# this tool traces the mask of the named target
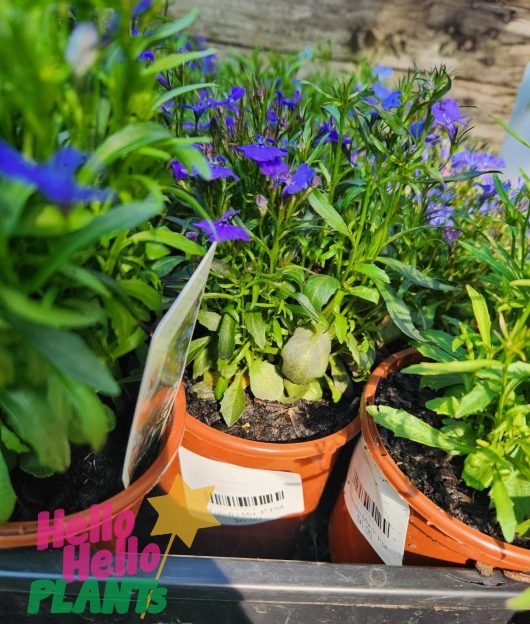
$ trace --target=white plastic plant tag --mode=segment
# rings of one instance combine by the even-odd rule
[[[232,525],[255,524],[277,519],[295,513],[302,513],[305,508],[301,478],[299,474],[283,471],[273,471],[249,468],[209,459],[192,452],[181,446],[179,450],[180,469],[183,480],[192,489],[215,486],[208,505],[208,509],[222,525]]]
[[[386,565],[402,565],[405,541],[409,520],[410,511],[408,505],[386,480],[367,450],[364,440],[361,436],[356,446],[349,468],[344,488],[345,501],[349,513],[356,526]]]
[[[216,243],[214,243],[167,312],[159,323],[151,339],[127,446],[122,475],[124,486],[128,487],[136,470],[153,445],[157,444],[171,422],[172,411],[175,399],[183,374],[204,288],[206,284],[215,252]]]

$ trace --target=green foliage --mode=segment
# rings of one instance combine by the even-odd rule
[[[168,97],[178,99],[197,88],[187,80],[185,64],[210,52],[180,53],[176,37],[194,20],[195,12],[173,23],[159,17],[164,3],[156,1],[148,12],[132,18],[132,3],[86,0],[73,2],[38,0],[0,1],[0,271],[0,522],[8,519],[16,502],[8,471],[18,462],[22,469],[41,477],[68,469],[70,461],[70,443],[87,444],[98,451],[114,421],[112,401],[120,392],[121,358],[142,345],[163,310],[163,285],[160,274],[170,277],[187,255],[202,255],[203,247],[161,224],[172,182],[168,164],[173,157],[189,161],[203,172],[209,169],[201,153],[191,147],[159,108],[168,101],[166,90],[157,80],[159,71],[178,73],[180,84]],[[64,169],[42,166],[57,154],[73,154],[77,165],[65,164]],[[77,186],[82,189],[105,189],[109,192],[64,199],[69,188]],[[151,46],[156,60],[151,64],[137,57]],[[160,260],[167,261],[161,272]]]
[[[468,485],[478,490],[488,490],[499,523],[506,541],[511,542],[516,535],[528,535],[530,508],[530,366],[530,305],[512,310],[507,318],[498,308],[493,320],[486,299],[472,287],[466,286],[474,314],[474,323],[459,322],[460,333],[455,337],[441,332],[432,332],[424,336],[433,342],[418,345],[420,352],[435,362],[425,362],[404,368],[402,373],[422,375],[422,384],[438,389],[443,388],[443,395],[426,403],[426,407],[440,415],[440,428],[435,428],[405,411],[385,406],[368,406],[368,410],[376,422],[392,430],[395,435],[465,457],[462,477]]]

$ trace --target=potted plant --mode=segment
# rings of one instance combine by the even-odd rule
[[[118,398],[124,381],[142,361],[135,358],[164,307],[162,277],[186,261],[186,254],[201,255],[203,247],[162,225],[165,184],[172,182],[165,163],[176,156],[208,175],[206,160],[183,138],[177,138],[162,109],[168,93],[159,82],[161,74],[212,52],[170,53],[157,48],[193,20],[193,14],[175,23],[152,24],[157,2],[118,9],[123,3],[81,3],[39,2],[1,2],[0,133],[0,386],[0,548],[36,543],[35,513],[48,506],[80,511],[75,504],[96,502],[120,491],[120,456],[124,451],[129,406]],[[182,433],[184,408],[179,398],[179,417],[156,461],[132,487],[112,499],[115,515],[125,506],[137,509],[176,451]],[[96,500],[84,499],[86,483],[74,481],[97,456],[116,421],[116,410],[125,430],[118,442],[117,474],[96,473]],[[41,491],[62,491],[65,481],[32,479],[27,474],[42,478],[67,471],[71,462],[71,445],[81,445],[74,453],[77,460],[69,490],[77,499],[38,498]],[[146,36],[142,35],[148,23],[153,27]]]
[[[412,318],[424,325],[431,322],[413,311],[418,292],[431,290],[450,294],[454,288],[417,268],[425,250],[444,236],[429,224],[428,202],[422,198],[433,188],[467,179],[470,174],[445,176],[438,152],[427,148],[445,136],[453,152],[460,142],[463,117],[453,100],[444,99],[451,81],[443,69],[426,78],[412,73],[392,89],[383,84],[389,73],[383,68],[363,67],[359,74],[334,83],[328,75],[299,83],[293,80],[301,60],[266,69],[257,58],[219,67],[216,77],[217,91],[203,91],[172,114],[192,136],[209,130],[213,143],[202,147],[214,174],[209,182],[178,160],[171,164],[181,189],[201,199],[211,219],[194,222],[182,217],[178,193],[171,223],[188,227],[190,239],[200,235],[226,243],[219,248],[198,320],[200,327],[190,349],[188,381],[190,412],[179,460],[160,483],[166,491],[178,470],[192,486],[216,484],[218,494],[209,507],[225,525],[198,538],[193,552],[213,554],[288,555],[302,520],[315,509],[338,449],[357,432],[355,399],[360,384],[368,375],[379,348],[396,336],[421,338]],[[324,420],[331,424],[338,407],[346,419],[326,431],[314,430],[317,417],[304,417],[305,413],[326,409]],[[267,537],[276,528],[274,541]]]
[[[401,555],[405,563],[467,565],[474,562],[481,566],[526,571],[530,570],[530,555],[528,550],[529,476],[526,443],[530,369],[528,362],[530,340],[528,325],[530,306],[514,299],[511,309],[499,305],[494,320],[490,315],[486,299],[471,287],[466,286],[474,314],[473,323],[460,322],[456,337],[441,331],[423,332],[430,341],[414,351],[401,352],[382,363],[374,372],[365,390],[361,411],[362,439],[350,468],[345,489],[333,513],[330,531],[333,556],[336,561],[372,561],[377,557],[352,522],[350,514],[356,515],[357,501],[366,498],[368,511],[385,518],[385,498],[377,489],[375,501],[366,490],[357,468],[363,452],[369,456],[368,464],[403,501],[405,522]],[[397,526],[398,517],[385,519]]]

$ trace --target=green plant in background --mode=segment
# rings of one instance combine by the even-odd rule
[[[108,400],[100,396],[115,397],[120,391],[121,357],[142,345],[163,307],[160,264],[165,260],[165,273],[170,273],[190,255],[202,255],[203,247],[163,225],[166,197],[174,182],[168,171],[168,161],[177,157],[207,176],[210,170],[202,154],[190,146],[202,140],[178,137],[162,108],[167,100],[162,76],[212,52],[179,52],[175,37],[196,17],[193,13],[174,23],[155,19],[162,3],[144,2],[129,6],[123,2],[23,0],[19,2],[0,0],[0,343],[0,522],[9,519],[17,499],[8,474],[15,464],[38,477],[66,470],[70,462],[70,442],[90,444],[94,449],[100,448],[114,419]],[[180,92],[197,88],[188,83]]]
[[[425,406],[440,415],[440,428],[434,428],[406,411],[384,406],[369,406],[367,410],[377,423],[390,429],[396,436],[405,437],[425,445],[439,448],[452,455],[465,456],[462,478],[470,486],[480,491],[487,490],[506,541],[511,542],[516,535],[527,536],[530,530],[530,428],[528,417],[530,413],[530,346],[529,305],[511,310],[507,316],[498,310],[496,318],[492,321],[485,298],[472,288],[467,286],[474,314],[474,323],[458,322],[459,334],[455,337],[438,330],[427,331],[422,334],[430,342],[418,345],[421,354],[433,361],[406,367],[402,373],[422,375],[422,385],[443,391],[442,396],[428,401]]]
[[[212,168],[212,179],[204,182],[199,174],[176,160],[172,170],[181,187],[205,206],[216,227],[203,221],[196,225],[213,240],[244,239],[245,243],[229,242],[219,249],[198,321],[203,328],[189,351],[196,391],[203,397],[216,397],[227,424],[235,423],[245,407],[244,389],[247,385],[256,398],[289,402],[301,399],[319,399],[327,391],[335,402],[352,390],[352,380],[364,380],[372,367],[377,349],[398,336],[421,340],[418,328],[431,326],[441,297],[451,298],[455,287],[442,281],[444,263],[427,254],[434,249],[451,247],[450,229],[433,214],[436,199],[454,186],[480,176],[481,170],[447,171],[447,160],[461,149],[466,121],[455,101],[445,98],[451,83],[444,69],[426,75],[411,73],[392,88],[385,85],[390,73],[387,68],[361,66],[359,74],[335,81],[328,76],[298,82],[295,77],[303,59],[280,60],[274,56],[269,66],[256,56],[219,67],[216,77],[217,89],[203,90],[173,115],[191,135],[210,130],[213,143],[202,148]],[[177,214],[183,204],[177,199],[172,222],[183,228],[188,222]]]

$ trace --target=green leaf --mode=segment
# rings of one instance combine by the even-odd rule
[[[296,384],[306,384],[323,376],[327,368],[331,351],[331,338],[327,332],[320,333],[304,328],[298,327],[282,349],[281,356],[283,360],[282,373],[292,382]]]
[[[179,67],[191,61],[214,55],[217,51],[213,48],[209,48],[204,50],[181,53],[170,54],[159,58],[149,65],[144,71],[144,75],[155,75],[163,71],[165,71]]]
[[[506,604],[507,608],[513,610],[517,611],[521,611],[530,610],[530,587],[517,595],[507,600]]]
[[[514,505],[509,495],[503,480],[498,471],[495,471],[493,478],[493,484],[490,491],[490,496],[495,506],[497,520],[501,527],[504,538],[508,542],[512,542],[515,536],[515,529],[517,522],[514,511]]]
[[[425,403],[425,407],[441,415],[446,415],[454,417],[458,404],[458,400],[453,396],[445,396],[443,397],[438,397],[428,401]]]
[[[348,330],[348,321],[345,316],[340,314],[336,314],[334,318],[335,335],[340,344],[344,344]]]
[[[471,451],[470,447],[446,435],[415,416],[401,409],[397,409],[387,406],[377,406],[369,405],[366,409],[376,423],[384,426],[392,431],[396,436],[409,439],[424,445],[441,449],[449,453],[467,453]]]
[[[16,502],[16,495],[12,485],[7,464],[1,451],[0,452],[0,523],[7,522],[11,516],[14,510]]]
[[[420,342],[424,342],[424,340],[414,325],[408,308],[402,298],[397,295],[390,287],[382,283],[378,283],[378,288],[386,304],[387,309],[395,325],[406,335]]]
[[[238,420],[245,408],[245,396],[242,384],[242,375],[239,373],[225,391],[220,406],[221,413],[227,425],[231,426]]]
[[[221,320],[221,315],[215,312],[201,309],[198,314],[197,319],[198,323],[213,332],[217,331],[219,327]]]
[[[89,312],[84,313],[54,306],[46,305],[36,300],[27,297],[22,293],[16,290],[3,286],[0,290],[0,301],[7,310],[19,318],[30,322],[58,328],[78,328],[90,326],[95,324],[101,319],[99,311]]]
[[[277,372],[275,366],[267,361],[254,360],[249,370],[250,384],[250,388],[254,396],[259,399],[273,401],[277,401],[283,396],[283,378]]]
[[[415,364],[405,368],[401,372],[407,374],[430,375],[439,375],[461,373],[471,373],[479,371],[483,369],[502,369],[502,365],[499,361],[481,359],[471,360],[455,361],[439,363],[426,363]]]
[[[479,448],[468,454],[464,462],[464,467],[462,473],[462,477],[468,486],[481,491],[489,487],[492,482],[493,474],[496,469],[494,458],[491,454],[485,452],[484,449]]]
[[[140,51],[146,50],[151,47],[153,43],[166,40],[177,35],[182,31],[187,29],[195,21],[199,15],[199,10],[195,8],[177,20],[172,21],[158,28],[153,30],[139,38],[142,44]]]
[[[332,356],[330,359],[330,365],[333,384],[340,394],[341,396],[346,393],[352,390],[353,386],[351,378],[351,374],[338,356]]]
[[[22,442],[18,436],[14,433],[10,429],[0,422],[0,441],[4,444],[5,448],[18,454],[28,452],[31,450],[27,445]],[[1,457],[1,450],[0,455]]]
[[[349,238],[350,234],[348,227],[341,216],[322,193],[317,190],[313,190],[311,194],[307,197],[310,204],[315,211],[332,229]]]
[[[41,396],[27,388],[18,390],[0,392],[0,405],[7,416],[8,423],[17,435],[34,450],[40,466],[56,472],[64,472],[70,464],[70,448],[68,440],[68,423],[63,421],[58,414],[48,410],[46,405]]]
[[[130,241],[133,243],[145,242],[147,241],[160,243],[177,250],[193,255],[198,255],[202,256],[206,253],[204,248],[180,233],[172,231],[165,226],[151,230],[147,230],[137,233],[130,237]]]
[[[386,257],[378,257],[377,260],[394,269],[409,281],[415,284],[423,287],[446,292],[453,291],[456,289],[426,275],[417,269],[398,260]]]
[[[322,398],[322,389],[320,384],[316,379],[307,384],[295,384],[284,378],[284,385],[288,395],[288,398],[281,399],[281,402],[285,404],[293,403],[302,399],[309,401],[315,401]]]
[[[183,147],[178,150],[178,158],[184,165],[188,171],[193,171],[194,168],[204,180],[211,180],[211,169],[206,159],[201,151],[193,147]]]
[[[138,122],[127,126],[119,130],[107,138],[96,150],[84,166],[80,173],[80,181],[87,182],[91,180],[96,172],[114,162],[120,158],[145,146],[156,143],[172,139],[172,134],[166,127],[154,122]]]
[[[336,292],[340,286],[340,282],[334,277],[322,274],[323,275],[311,275],[307,280],[304,286],[303,292],[308,298],[315,308],[320,311],[322,308]]]
[[[473,389],[459,400],[459,404],[454,416],[456,418],[460,418],[470,415],[474,415],[479,413],[484,410],[499,393],[491,388],[482,384],[477,384]]]
[[[103,297],[110,297],[111,293],[99,278],[97,274],[82,267],[74,264],[68,264],[60,268],[60,272],[72,280],[79,283],[79,284],[92,290]]]
[[[379,302],[380,296],[379,292],[377,289],[360,285],[358,285],[347,289],[348,293],[376,304]]]
[[[72,255],[104,237],[110,237],[133,228],[149,219],[156,214],[162,211],[163,207],[162,203],[148,199],[142,202],[131,202],[112,209],[108,212],[95,218],[89,225],[63,238],[61,243],[52,251],[47,260],[34,279],[30,280],[29,293],[41,287],[48,278],[56,271],[61,268]]]
[[[263,319],[262,313],[258,311],[253,311],[244,313],[243,318],[247,330],[259,348],[263,349],[267,346],[266,333],[267,327]]]
[[[161,293],[160,293],[152,287],[147,284],[142,280],[137,278],[132,278],[125,280],[119,280],[118,283],[127,295],[140,301],[149,309],[159,315],[161,311],[162,305]]]
[[[212,338],[211,336],[204,336],[191,341],[190,346],[188,352],[186,366],[188,366],[197,356],[203,348],[211,342]]]
[[[209,349],[205,345],[200,352],[196,356],[193,361],[192,378],[196,379],[201,376],[212,367],[213,363],[210,353]]]
[[[485,298],[469,285],[466,285],[467,292],[471,300],[474,313],[477,324],[483,343],[487,348],[491,348],[491,321],[487,305]]]
[[[220,359],[227,360],[231,358],[234,352],[235,346],[235,335],[236,325],[234,320],[230,314],[224,313],[219,330],[218,345],[218,356]]]
[[[352,266],[352,271],[364,274],[376,281],[380,281],[388,284],[390,283],[390,279],[384,270],[374,264],[366,263],[357,263]]]
[[[172,89],[168,91],[164,91],[164,93],[158,97],[152,107],[152,111],[158,110],[160,106],[169,100],[189,92],[207,88],[210,87],[215,86],[215,83],[208,82],[210,83],[201,83],[186,85]]]
[[[67,377],[82,383],[100,392],[114,396],[120,394],[120,389],[104,362],[95,355],[78,335],[35,325],[25,324],[21,326],[21,332],[25,340],[46,359]]]
[[[68,432],[69,437],[74,443],[81,444],[89,444],[95,453],[103,446],[107,433],[110,429],[107,410],[95,393],[85,386],[71,382],[66,379],[65,384],[68,390],[72,406],[75,412],[75,416],[70,420]]]

